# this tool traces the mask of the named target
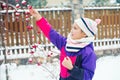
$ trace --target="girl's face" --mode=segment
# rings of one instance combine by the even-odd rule
[[[71,38],[74,40],[80,39],[86,37],[86,35],[80,28],[76,23],[74,23],[71,30]]]

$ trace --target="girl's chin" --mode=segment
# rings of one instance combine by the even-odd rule
[[[75,40],[75,38],[73,37],[70,38],[73,40]]]
[[[71,37],[72,40],[78,40],[82,38],[77,38]]]

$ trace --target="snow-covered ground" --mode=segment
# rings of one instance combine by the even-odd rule
[[[17,65],[13,63],[10,65],[7,64],[9,73],[9,80],[58,80],[59,76],[58,78],[59,72],[59,65],[58,61],[51,64],[49,63],[44,64],[40,66],[36,65],[27,65],[25,66],[26,65],[15,66]],[[93,80],[120,80],[120,55],[118,56],[108,56],[102,57],[97,60],[97,66],[94,77],[93,76]],[[5,80],[5,65],[2,64],[0,67],[0,80]]]
[[[97,60],[97,65],[95,74],[93,80],[120,80],[120,55],[118,56],[108,56],[102,57]]]
[[[23,65],[17,66],[15,63],[7,64],[9,77],[9,80],[58,80],[59,76],[58,78],[59,70],[59,63],[60,62],[56,61],[53,63],[46,63],[41,65],[33,64],[33,65],[31,64],[27,65]],[[5,65],[1,65],[0,68],[0,80],[6,80],[5,70],[5,68],[6,70]]]

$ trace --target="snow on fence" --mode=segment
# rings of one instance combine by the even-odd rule
[[[38,48],[34,49],[31,50],[31,47],[29,46],[19,46],[5,47],[6,48],[0,47],[0,60],[3,60],[4,58],[4,54],[8,55],[7,56],[7,59],[22,59],[32,57],[46,57],[44,56],[49,54],[49,51],[58,53],[56,55],[60,52],[56,50],[58,49],[54,48],[56,47],[51,44],[45,44],[47,45],[43,44],[45,45],[38,45],[40,44],[37,45],[36,43],[37,47]],[[33,51],[35,52],[33,56],[31,53],[32,50]],[[5,54],[4,51],[3,50],[5,50]]]
[[[120,37],[119,39],[115,38],[117,39],[113,38],[115,39],[109,39],[95,40],[94,43],[94,48],[96,51],[101,50],[111,49],[115,49],[120,48]]]
[[[31,56],[30,52],[31,50],[29,46],[11,46],[13,47],[0,48],[0,60],[3,60],[4,59],[4,55],[3,50],[6,49],[7,59],[14,59],[18,58],[16,59],[29,58]],[[95,51],[102,50],[111,49],[115,49],[120,48],[120,39],[106,39],[102,40],[95,40],[94,43],[94,47]],[[50,51],[56,54],[57,55],[59,55],[59,52],[57,48],[52,44],[40,45],[38,43],[38,47],[40,47],[36,50],[34,51],[36,51],[33,57],[38,57],[43,56],[48,53],[50,52],[48,51]]]

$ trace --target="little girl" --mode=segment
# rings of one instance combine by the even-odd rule
[[[75,20],[75,22],[72,27],[72,29],[70,33],[67,38],[64,37],[57,33],[51,26],[46,19],[39,14],[35,9],[31,8],[29,10],[31,15],[36,18],[36,23],[37,25],[42,31],[47,38],[60,50],[60,76],[59,80],[92,80],[96,66],[96,57],[93,46],[93,41],[97,32],[97,24],[101,22],[100,21],[99,19],[95,21],[92,20],[87,18],[82,18]]]

